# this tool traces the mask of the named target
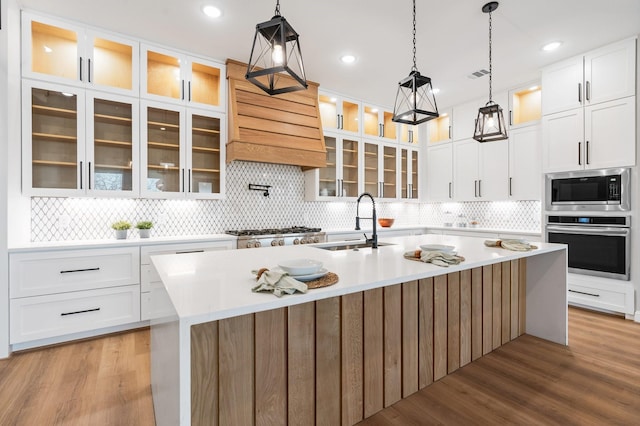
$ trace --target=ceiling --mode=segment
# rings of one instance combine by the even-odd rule
[[[412,66],[412,3],[408,0],[281,0],[281,13],[298,32],[308,79],[320,83],[322,88],[388,107],[393,107],[398,81],[408,75]],[[228,58],[248,62],[256,24],[270,19],[274,13],[276,0],[17,0],[21,8],[39,11],[221,60]],[[605,4],[600,0],[502,0],[493,15],[493,71],[494,93],[538,78],[541,67],[623,38],[640,34],[640,0],[613,0]],[[488,68],[488,16],[480,11],[486,0],[461,0],[449,1],[417,0],[417,69],[429,77],[440,91],[436,98],[441,109],[472,99],[488,97],[488,78],[470,79],[468,75],[481,68]],[[200,8],[210,3],[223,10],[222,17],[214,20],[202,14]],[[540,47],[553,40],[563,41],[562,47],[552,52],[543,52]],[[353,53],[358,59],[351,65],[342,64],[338,58],[345,53]]]

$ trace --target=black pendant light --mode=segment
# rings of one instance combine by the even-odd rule
[[[277,0],[275,14],[271,20],[257,24],[249,63],[246,75],[247,79],[270,95],[274,95],[306,89],[307,85],[303,64],[298,34],[280,13],[280,7],[279,0]]]
[[[417,69],[416,62],[416,1],[413,0],[413,66],[409,76],[399,82],[395,103],[393,121],[412,125],[416,125],[438,117],[439,115],[430,77],[422,76]]]
[[[497,9],[499,4],[498,2],[489,2],[482,7],[482,11],[489,14],[489,100],[485,106],[480,108],[476,121],[473,139],[479,142],[488,142],[507,139],[508,137],[502,108],[492,100],[492,18],[491,13]]]

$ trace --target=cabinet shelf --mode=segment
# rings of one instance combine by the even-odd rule
[[[98,169],[107,169],[126,170],[130,170],[133,168],[130,166],[115,165],[101,164],[96,164],[95,167],[96,171]]]
[[[94,117],[96,121],[107,122],[114,122],[119,124],[126,123],[131,123],[133,118],[129,117],[124,117],[111,115],[101,114],[94,114]]]
[[[180,126],[177,124],[168,123],[152,121],[148,121],[148,125],[151,126],[153,126],[159,128],[164,127],[166,128],[179,129]]]
[[[365,156],[377,156],[377,152],[370,152],[366,151],[364,152]]]
[[[357,184],[357,181],[351,181],[343,180],[343,183],[348,184]]]
[[[356,153],[359,152],[355,149],[344,149],[341,151],[346,152],[352,153]]]
[[[192,147],[192,151],[197,152],[220,152],[220,149],[218,148],[199,147],[194,146]]]
[[[220,171],[219,169],[215,169],[197,168],[192,168],[193,173],[194,172],[211,173],[220,173]]]
[[[107,145],[128,146],[132,146],[132,142],[123,141],[119,141],[103,139],[96,139],[95,138],[94,143],[103,145]]]
[[[172,144],[160,142],[155,142],[149,141],[147,146],[161,148],[175,149],[179,149],[181,147],[177,144]]]
[[[335,179],[319,179],[320,182],[325,182],[334,183],[335,181]]]
[[[49,139],[54,139],[59,141],[76,142],[78,137],[74,136],[70,136],[54,134],[44,133],[32,133],[32,137],[35,139],[36,138]]]
[[[337,149],[335,147],[329,146],[324,147],[327,149],[325,150],[329,150],[334,151]]]
[[[74,117],[78,114],[76,110],[72,110],[60,108],[51,107],[39,105],[32,105],[32,109],[34,114],[40,114],[52,116],[65,117]]]
[[[378,170],[377,167],[365,167],[365,170],[368,171],[376,171]]]
[[[178,171],[179,169],[179,167],[175,166],[171,166],[167,167],[160,165],[148,165],[147,167],[148,169],[159,170],[163,170]]]
[[[191,129],[195,132],[211,134],[220,134],[220,130],[216,130],[203,128],[195,128],[195,127]]]
[[[55,161],[43,160],[33,160],[32,163],[34,165],[56,166],[72,167],[76,167],[78,163],[70,162]]]
[[[356,169],[359,167],[356,165],[345,164],[344,163],[343,168],[349,168]]]

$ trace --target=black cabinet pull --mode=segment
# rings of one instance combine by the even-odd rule
[[[83,189],[83,161],[80,161],[79,167],[80,169],[80,189]]]
[[[191,81],[189,81],[188,84],[188,101],[191,101]]]
[[[82,71],[83,65],[83,59],[81,56],[79,59],[79,80],[82,81],[83,79],[83,75]]]
[[[185,93],[184,80],[181,80],[181,99],[184,100],[185,98]]]
[[[90,191],[91,187],[91,162],[88,162],[88,188]]]
[[[452,184],[450,181],[448,185],[449,193],[449,197],[451,200],[452,196]]]
[[[589,141],[586,141],[585,153],[586,165],[589,165]]]
[[[587,101],[590,101],[590,83],[588,80],[586,83],[586,92],[585,97]]]
[[[581,142],[578,142],[578,165],[582,165],[581,160]]]
[[[574,293],[586,295],[596,297],[601,297],[599,296],[601,295],[592,293],[584,292],[570,289],[567,291]]]
[[[582,87],[581,83],[578,83],[578,99],[579,103],[582,103]]]
[[[87,60],[88,64],[88,82],[91,83],[91,60],[90,58]]]
[[[196,253],[200,253],[205,251],[202,249],[199,250],[195,250],[179,251],[175,252],[175,254],[183,254]]]
[[[509,112],[509,124],[510,126],[513,125],[513,112],[511,109]]]
[[[512,177],[510,177],[509,180],[509,196],[513,196],[512,191]]]
[[[481,192],[481,180],[478,180],[478,197],[482,197]]]
[[[84,310],[69,312],[65,312],[60,314],[60,316],[66,316],[79,314],[91,312],[95,312],[100,310],[101,308],[99,307],[97,308],[93,308]]]
[[[90,268],[71,270],[64,270],[60,271],[61,274],[72,273],[83,272],[94,271],[98,271],[101,269],[98,267],[94,267],[96,268]]]

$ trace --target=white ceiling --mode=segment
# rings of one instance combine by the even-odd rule
[[[406,0],[281,0],[281,13],[298,32],[308,79],[320,83],[321,87],[384,106],[393,107],[398,81],[410,74],[412,63],[412,1]],[[248,62],[256,24],[270,19],[274,12],[276,0],[17,0],[22,8],[51,14],[221,60],[230,58]],[[605,44],[640,33],[640,0],[502,0],[497,11],[493,13],[493,68],[494,92],[539,78],[541,67]],[[432,78],[434,86],[442,89],[436,98],[441,109],[464,101],[488,96],[488,78],[468,79],[470,73],[481,68],[488,68],[488,16],[480,11],[486,0],[417,0],[417,53],[418,71]],[[205,4],[213,4],[223,10],[223,16],[215,21],[204,16],[199,9]],[[555,52],[543,52],[541,46],[552,40],[561,40],[564,44]],[[358,59],[353,65],[342,64],[338,58],[345,53],[354,53]]]

